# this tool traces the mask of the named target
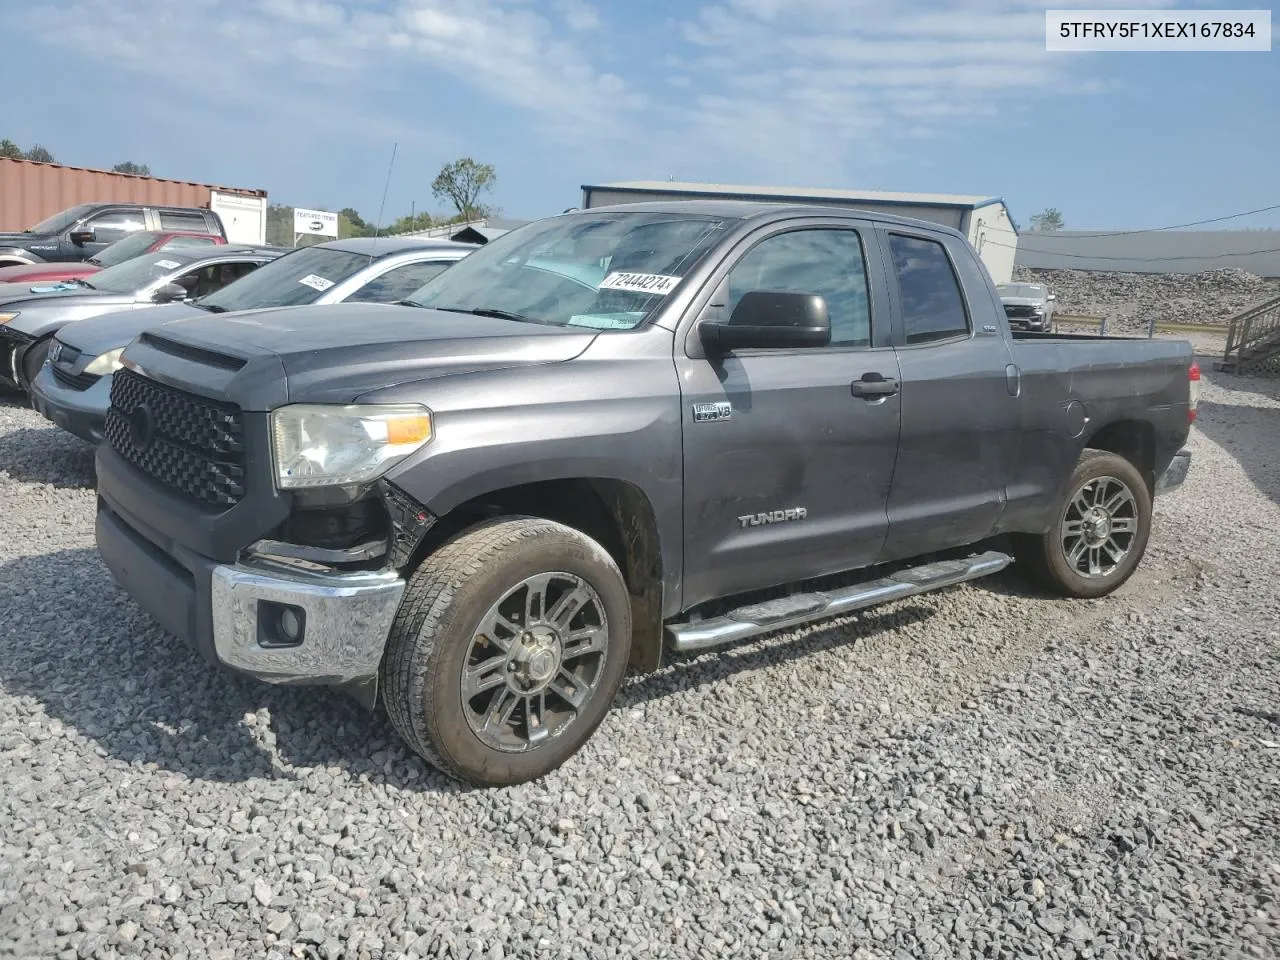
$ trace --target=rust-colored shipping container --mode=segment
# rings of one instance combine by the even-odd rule
[[[103,202],[131,202],[148,204],[211,208],[218,194],[230,199],[258,200],[265,211],[266,191],[122,174],[108,171],[0,157],[0,231],[20,231],[57,212],[80,203]]]

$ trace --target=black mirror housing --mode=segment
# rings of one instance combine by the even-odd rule
[[[160,303],[166,303],[175,302],[184,299],[189,296],[189,291],[183,286],[177,283],[169,283],[162,286],[156,290],[153,296],[154,301]]]
[[[751,291],[742,296],[728,323],[705,321],[698,328],[701,341],[711,353],[743,348],[787,348],[827,346],[830,342],[831,330],[826,300],[820,295],[769,291]]]
[[[96,234],[94,229],[90,228],[83,228],[85,229],[74,230],[68,235],[71,242],[77,245],[94,242]]]

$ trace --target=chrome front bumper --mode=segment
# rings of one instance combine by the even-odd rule
[[[1155,490],[1157,494],[1176,487],[1182,484],[1188,475],[1191,457],[1190,450],[1184,449],[1176,453],[1169,465],[1156,483]]]
[[[405,581],[394,572],[325,573],[283,569],[274,563],[242,562],[232,565],[216,565],[212,571],[212,627],[214,651],[219,660],[232,669],[272,683],[342,684],[376,676],[396,611],[405,590]],[[286,609],[303,628],[297,642],[286,644],[277,620]]]

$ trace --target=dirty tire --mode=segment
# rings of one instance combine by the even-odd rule
[[[1151,493],[1141,473],[1131,462],[1116,454],[1087,448],[1082,454],[1067,486],[1065,494],[1055,513],[1052,528],[1043,535],[1023,535],[1014,539],[1014,551],[1020,567],[1036,582],[1053,593],[1072,598],[1095,598],[1109,594],[1127,581],[1142,560],[1150,535],[1152,516],[1152,500]],[[1113,478],[1126,486],[1132,495],[1135,532],[1122,559],[1105,575],[1088,577],[1072,565],[1063,544],[1063,524],[1072,508],[1073,498],[1090,482],[1101,478]]]
[[[446,774],[477,785],[500,786],[535,780],[560,766],[586,742],[606,715],[621,684],[629,657],[631,626],[628,592],[620,570],[603,546],[575,529],[541,518],[505,517],[474,526],[429,555],[411,577],[390,634],[380,673],[386,711],[393,726],[415,752]],[[469,723],[460,686],[474,637],[490,609],[523,580],[552,572],[572,574],[590,586],[602,604],[607,624],[607,640],[593,691],[563,731],[523,753],[507,752],[485,743]]]
[[[25,352],[22,362],[22,376],[23,380],[21,387],[25,390],[29,391],[31,385],[47,358],[51,345],[51,337],[45,337],[31,345]]]

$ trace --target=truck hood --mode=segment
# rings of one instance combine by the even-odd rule
[[[186,318],[148,327],[148,335],[126,348],[125,357],[157,377],[214,396],[223,396],[250,410],[268,410],[287,402],[349,403],[370,392],[400,384],[486,370],[567,361],[584,351],[599,331],[549,326],[413,307],[379,304],[337,304],[257,310]],[[232,376],[227,363],[208,367],[203,382],[187,384],[165,376],[167,351],[157,338],[245,362]],[[181,366],[188,378],[197,371],[188,363]]]
[[[1031,298],[1006,296],[1001,298],[1003,304],[1011,306],[1030,306],[1034,307],[1038,306],[1042,307],[1046,305],[1047,301],[1042,298]]]
[[[25,247],[28,243],[46,241],[50,239],[49,235],[36,234],[21,232],[0,232],[0,246],[9,247]]]
[[[78,350],[82,356],[95,357],[110,350],[125,346],[145,329],[175,320],[191,317],[206,317],[211,315],[206,311],[185,303],[172,304],[109,312],[81,321],[67,328],[59,335],[59,339]]]

